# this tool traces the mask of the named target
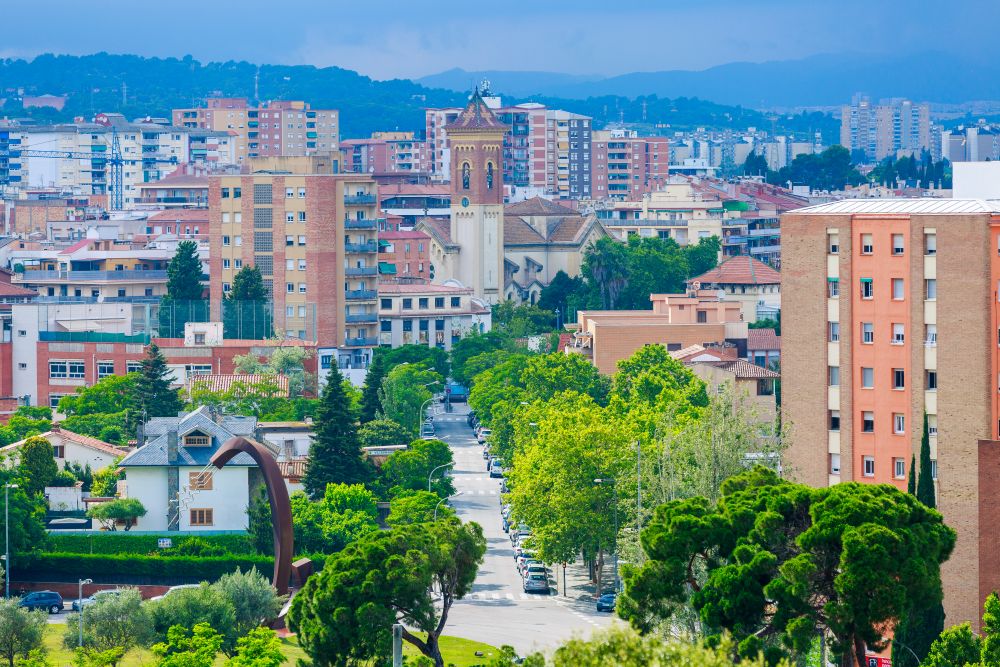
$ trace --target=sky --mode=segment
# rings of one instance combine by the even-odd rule
[[[377,78],[415,78],[457,67],[467,70],[531,70],[607,76],[636,71],[704,68],[735,61],[789,60],[821,53],[902,53],[935,50],[976,58],[992,57],[993,28],[1000,20],[1000,3],[995,0],[783,0],[461,0],[172,0],[165,2],[46,0],[43,5],[6,0],[3,10],[4,37],[0,42],[0,57],[29,57],[46,52],[81,54],[104,52],[177,57],[189,54],[202,61],[247,60],[255,63],[337,65]]]

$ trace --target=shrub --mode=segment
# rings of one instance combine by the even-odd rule
[[[196,588],[178,590],[150,604],[154,630],[161,638],[167,638],[169,630],[176,626],[191,628],[203,623],[221,630],[223,638],[221,649],[229,655],[233,652],[238,638],[235,621],[235,610],[232,603],[224,594],[206,584]]]
[[[217,544],[213,544],[199,537],[191,537],[182,541],[174,547],[162,550],[161,553],[164,556],[190,556],[203,557],[224,556],[230,553],[225,547]]]
[[[59,470],[56,474],[48,483],[48,487],[71,487],[75,485],[77,481],[76,477],[70,472],[66,470]]]
[[[16,561],[14,567],[20,576],[50,575],[57,572],[60,577],[121,578],[147,578],[195,581],[214,580],[224,574],[238,569],[247,570],[256,567],[261,571],[270,571],[273,567],[273,558],[257,555],[208,557],[182,556],[147,556],[127,553],[115,554],[47,553],[35,552],[23,556]]]
[[[168,537],[172,539],[174,546],[178,548],[189,540],[197,540],[215,547],[220,547],[226,552],[239,555],[253,551],[247,534],[237,533],[190,536],[174,533],[152,534],[148,533],[136,534],[120,532],[116,533],[81,534],[51,534],[51,551],[61,553],[114,554],[138,554],[143,555],[156,554],[166,550],[158,549],[158,539]]]

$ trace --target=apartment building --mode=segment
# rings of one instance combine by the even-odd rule
[[[229,292],[234,275],[245,266],[254,265],[260,270],[273,303],[275,323],[288,334],[317,342],[323,347],[335,347],[358,368],[366,364],[377,341],[377,195],[375,182],[368,176],[352,174],[325,174],[258,171],[251,175],[211,177],[209,186],[210,248],[212,320],[219,321],[222,297]]]
[[[1000,157],[1000,127],[982,122],[972,126],[960,126],[951,130],[944,130],[940,133],[942,157],[952,162],[997,161]]]
[[[635,131],[616,129],[612,130],[594,131],[592,139],[591,195],[595,199],[635,199],[646,193],[659,189],[666,181],[669,173],[670,155],[670,141],[665,137],[639,137]]]
[[[418,344],[450,350],[453,344],[469,333],[485,333],[491,329],[491,310],[483,301],[474,297],[473,290],[447,280],[445,284],[380,284],[379,291],[380,344],[384,346],[397,347],[408,344]]]
[[[339,149],[339,111],[334,109],[314,109],[305,101],[273,101],[252,107],[247,98],[207,98],[205,107],[174,109],[172,115],[174,125],[189,128],[197,128],[232,133],[236,138],[235,159],[239,164],[249,158],[272,156],[299,156],[334,153]]]
[[[879,104],[873,104],[869,98],[862,96],[855,96],[850,105],[844,105],[841,110],[841,125],[840,144],[853,151],[861,151],[868,160],[879,160],[891,156],[906,155],[932,149],[934,145],[932,138],[933,132],[928,103],[917,104],[907,99],[891,99]]]
[[[430,257],[430,236],[421,231],[379,231],[378,248],[378,263],[380,280],[391,282],[397,281],[426,282],[434,278]]]
[[[417,139],[412,132],[375,132],[370,139],[346,139],[340,142],[340,148],[344,154],[344,170],[378,177],[395,176],[403,176],[416,178],[429,177],[431,170],[431,153],[427,142]]]
[[[947,523],[959,532],[955,551],[943,567],[947,623],[978,622],[984,597],[1000,587],[1000,542],[996,528],[1000,515],[995,499],[1000,483],[1000,346],[1000,208],[980,200],[847,200],[797,210],[783,215],[783,333],[781,343],[784,418],[792,425],[788,461],[796,479],[816,487],[842,482],[885,483],[906,489],[912,456],[919,451],[925,414],[929,427],[933,476],[937,482],[938,505]]]

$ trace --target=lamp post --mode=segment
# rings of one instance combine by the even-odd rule
[[[442,464],[432,469],[428,476],[428,492],[431,492],[432,477],[436,471],[442,468],[450,467],[454,465],[453,461],[445,464]]]
[[[5,598],[9,598],[10,572],[10,552],[9,529],[9,490],[19,488],[17,484],[5,483],[5,554],[4,563],[5,585]]]
[[[420,407],[418,413],[418,428],[422,428],[424,407],[428,404],[434,400],[433,392],[431,397],[423,402]],[[423,387],[428,387],[439,383],[439,381],[434,381],[421,385]]]
[[[450,496],[440,499],[436,505],[434,509],[433,520],[436,522],[438,509],[441,504],[447,500],[459,496],[463,492],[459,491]]]
[[[92,579],[82,579],[78,580],[78,607],[79,611],[78,620],[78,647],[82,647],[83,643],[83,628],[84,606],[82,602],[83,597],[82,594],[84,585],[92,583]]]
[[[614,579],[614,587],[615,593],[619,593],[618,570],[618,548],[617,544],[618,534],[618,495],[616,481],[615,479],[601,478],[596,478],[593,483],[600,485],[610,484],[612,489],[614,506],[613,510],[614,532],[614,546],[613,557]]]

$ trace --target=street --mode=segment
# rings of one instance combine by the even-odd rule
[[[463,522],[474,521],[482,525],[487,541],[487,551],[471,593],[454,604],[445,633],[499,646],[508,643],[522,655],[535,651],[552,649],[574,636],[588,637],[594,629],[608,627],[616,621],[609,612],[598,613],[582,567],[578,564],[568,566],[566,578],[569,595],[563,595],[562,568],[553,568],[549,595],[523,592],[521,578],[515,566],[513,546],[501,526],[499,480],[489,478],[481,448],[466,422],[468,407],[464,404],[455,404],[453,413],[445,413],[438,405],[435,417],[436,436],[451,445],[455,460],[455,467],[452,474],[455,488],[459,495],[450,501]]]

